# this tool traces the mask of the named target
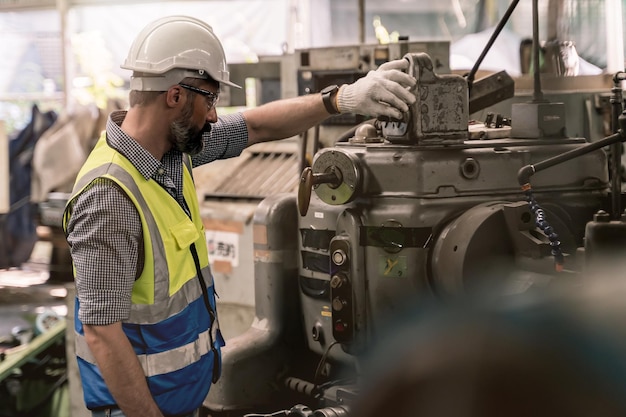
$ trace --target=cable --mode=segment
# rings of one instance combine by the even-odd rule
[[[318,382],[320,376],[324,365],[328,356],[329,353],[332,347],[338,344],[340,342],[335,341],[329,345],[320,359],[320,362],[319,362],[315,372],[314,380],[314,384],[317,386],[319,385]]]
[[[530,184],[528,183],[522,187],[531,212],[535,215],[535,223],[549,239],[551,248],[551,253],[555,260],[555,268],[557,272],[562,272],[564,268],[564,257],[562,252],[558,235],[556,232],[546,219],[544,210],[539,205],[534,198]]]
[[[244,417],[274,417],[284,415],[288,415],[289,410],[281,410],[279,411],[267,414],[245,414]]]

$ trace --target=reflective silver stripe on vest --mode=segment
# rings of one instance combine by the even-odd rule
[[[197,282],[197,275],[184,284],[182,288],[170,297],[169,292],[169,275],[164,246],[156,223],[132,176],[117,164],[107,164],[90,171],[81,178],[74,189],[79,191],[85,186],[96,178],[109,173],[119,180],[132,192],[145,216],[153,244],[153,250],[155,281],[155,304],[132,304],[130,317],[128,322],[139,324],[151,324],[160,322],[180,312],[190,303],[202,296],[201,289]],[[209,265],[201,269],[207,287],[211,287],[213,283],[213,278]]]
[[[109,163],[93,169],[83,176],[75,185],[74,194],[78,193],[88,184],[96,178],[107,174],[111,174],[124,185],[135,198],[145,219],[153,244],[155,305],[142,305],[132,304],[131,309],[131,315],[128,322],[138,324],[148,324],[159,323],[172,316],[183,311],[190,303],[202,297],[202,292],[196,276],[189,279],[173,296],[169,298],[169,270],[165,255],[165,250],[158,227],[139,189],[131,175],[121,167],[113,163]],[[160,353],[148,355],[137,355],[146,376],[153,376],[173,372],[183,368],[196,361],[211,350],[210,340],[217,340],[217,334],[219,326],[217,321],[210,327],[211,337],[208,330],[200,334],[197,340],[189,344]],[[75,333],[76,356],[96,366],[95,359],[87,344],[84,336]],[[201,270],[208,288],[213,286],[213,277],[208,265]]]
[[[192,302],[202,296],[202,291],[196,275],[186,282],[180,290],[165,300],[157,301],[153,304],[131,304],[131,316],[128,322],[139,324],[152,324],[160,322],[182,311]],[[203,276],[208,287],[213,286],[213,278],[209,267],[207,266],[201,270]]]
[[[199,334],[197,340],[180,347],[166,351],[153,354],[148,354],[136,355],[143,369],[145,376],[148,377],[165,374],[179,370],[189,365],[198,361],[211,350],[209,332],[208,330]],[[84,336],[75,331],[76,347],[76,355],[87,362],[93,365],[97,365],[94,357],[88,346]],[[215,325],[211,331],[214,341],[217,337],[217,330]]]
[[[167,261],[165,255],[165,251],[159,230],[149,208],[131,175],[121,167],[115,164],[111,163],[93,169],[83,176],[76,184],[74,188],[74,193],[78,192],[95,179],[106,174],[110,174],[120,181],[130,190],[140,206],[141,210],[145,217],[146,221],[152,241],[154,265],[154,299],[163,299],[168,297],[169,289],[169,277]]]

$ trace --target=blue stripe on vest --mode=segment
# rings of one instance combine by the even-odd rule
[[[210,317],[207,313],[203,298],[199,298],[190,304],[181,312],[159,323],[150,325],[142,325],[123,323],[123,329],[138,355],[143,354],[152,354],[167,351],[187,344],[195,341],[199,334],[210,328]]]
[[[213,352],[208,348],[208,353],[204,354],[199,361],[179,370],[147,378],[148,385],[158,406],[164,414],[174,414],[190,412],[200,407],[208,392],[211,382],[213,363]],[[100,407],[104,405],[114,405],[115,401],[104,383],[99,369],[94,365],[78,357],[77,359],[83,382],[89,384],[90,389],[85,391],[85,400],[88,408]],[[187,312],[198,317],[207,317],[201,330],[208,330],[210,322],[203,300],[200,298],[189,305],[185,312],[179,314],[177,319],[172,321],[169,326],[175,325]],[[197,337],[198,331],[190,338],[186,337],[173,344],[170,348],[175,348],[194,341]],[[217,331],[217,338],[214,342],[221,358],[220,348],[225,344],[221,332]],[[80,334],[84,334],[80,320],[75,320],[75,329]],[[78,309],[78,299],[75,308]],[[134,337],[139,337],[136,331]],[[181,392],[186,393],[181,397]]]
[[[209,349],[209,353],[203,356],[200,362],[177,371],[166,374],[148,378],[148,383],[151,392],[157,403],[165,414],[172,414],[191,411],[199,407],[206,396],[208,388],[211,384],[213,362],[212,358],[213,354]],[[168,411],[168,405],[176,408]],[[181,396],[181,392],[186,393]]]

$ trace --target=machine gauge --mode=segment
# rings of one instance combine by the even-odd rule
[[[334,174],[336,177],[336,181],[319,183],[314,185],[314,189],[319,198],[326,203],[332,205],[340,205],[351,201],[357,192],[361,182],[361,171],[358,159],[355,155],[336,149],[321,151],[313,164],[312,170],[316,174]]]

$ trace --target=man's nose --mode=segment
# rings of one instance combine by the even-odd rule
[[[207,122],[214,123],[218,121],[216,106],[213,106],[207,113],[206,120]]]

